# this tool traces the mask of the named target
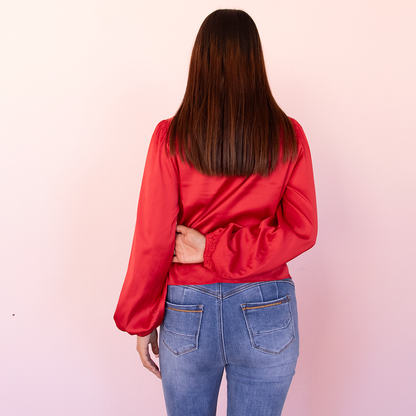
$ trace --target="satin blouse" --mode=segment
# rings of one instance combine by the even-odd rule
[[[146,336],[163,322],[167,285],[193,285],[223,282],[238,283],[277,280],[290,277],[286,263],[314,245],[317,233],[317,217],[315,191],[310,150],[303,130],[299,123],[292,119],[298,144],[297,158],[292,162],[280,163],[274,172],[266,178],[255,175],[248,177],[215,177],[202,174],[178,157],[169,156],[167,133],[170,120],[164,120],[157,125],[150,143],[143,176],[139,199],[136,225],[128,268],[114,317],[117,327],[133,335]],[[186,265],[172,262],[175,242],[176,223],[197,229],[207,237],[203,263]]]

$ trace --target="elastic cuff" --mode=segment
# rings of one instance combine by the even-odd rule
[[[209,269],[213,269],[213,265],[212,256],[216,246],[219,236],[217,236],[213,233],[211,233],[205,235],[206,239],[206,243],[203,258],[204,256],[204,266]]]

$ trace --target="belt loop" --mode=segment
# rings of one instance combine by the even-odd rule
[[[278,299],[278,286],[275,280],[271,282],[263,283],[260,284],[260,289],[262,294],[263,300],[264,301],[269,301],[273,300]]]
[[[178,304],[183,304],[184,292],[185,292],[184,287],[183,285],[168,285],[167,288],[167,295],[166,300],[171,303]]]

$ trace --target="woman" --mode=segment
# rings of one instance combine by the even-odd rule
[[[176,416],[214,415],[223,371],[227,373],[228,415],[280,415],[295,368],[299,349],[296,301],[294,287],[286,263],[314,245],[317,231],[316,204],[311,159],[307,141],[300,125],[287,117],[274,100],[268,83],[259,35],[253,21],[245,12],[237,10],[217,10],[207,17],[199,30],[192,53],[187,87],[183,101],[175,116],[158,124],[150,143],[139,200],[137,222],[128,270],[115,315],[116,324],[122,330],[137,336],[137,348],[144,366],[162,379],[168,414]],[[159,356],[157,328],[160,324],[160,370],[150,357],[147,346],[150,342],[154,355]]]

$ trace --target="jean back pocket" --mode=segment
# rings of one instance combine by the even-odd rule
[[[277,355],[284,351],[295,339],[295,334],[291,310],[290,296],[288,295],[282,298],[266,302],[246,303],[241,305],[241,307],[249,334],[252,347],[266,353]]]
[[[164,321],[163,322],[162,341],[173,354],[178,356],[196,350],[198,347],[198,342],[203,310],[203,305],[178,305],[166,301]]]

